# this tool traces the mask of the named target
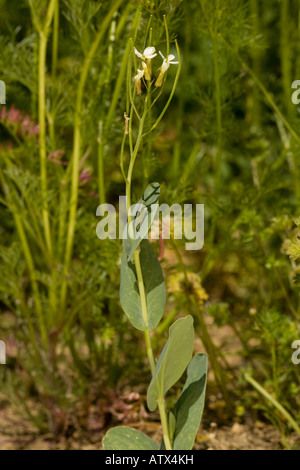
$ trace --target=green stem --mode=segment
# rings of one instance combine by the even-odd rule
[[[67,191],[67,182],[64,176],[60,179],[59,202],[59,210],[58,231],[57,254],[60,263],[62,263],[64,252],[65,238],[66,230],[67,204],[67,200],[68,196]]]
[[[33,324],[30,313],[30,311],[29,311],[22,293],[19,294],[19,299],[21,307],[24,313],[25,318],[27,323],[29,334],[29,339],[33,347],[34,351],[34,356],[37,366],[41,360],[40,349],[37,341]]]
[[[281,65],[283,85],[284,98],[285,106],[288,116],[290,117],[293,109],[291,98],[291,82],[292,84],[291,72],[290,49],[291,51],[290,37],[289,39],[290,25],[289,13],[290,1],[288,0],[281,0],[281,9],[280,32],[280,43]]]
[[[40,159],[41,179],[42,195],[43,207],[42,214],[45,236],[46,243],[50,256],[52,253],[52,246],[50,230],[49,214],[47,196],[47,191],[48,187],[47,182],[47,161],[46,138],[46,131],[45,90],[45,71],[46,61],[47,39],[44,33],[40,33],[39,63],[39,83],[38,87],[39,91],[38,95],[39,109],[38,116],[39,114],[40,143]]]
[[[273,377],[274,389],[276,397],[279,397],[278,377],[277,357],[276,356],[276,345],[274,340],[272,340],[271,350],[272,360],[272,373]]]
[[[57,68],[58,52],[59,28],[59,0],[57,0],[55,7],[53,22],[53,27],[52,50],[52,54],[51,77],[51,81],[52,91],[51,96],[53,101],[55,94],[55,88]],[[55,120],[54,113],[49,111],[48,114],[48,119],[49,133],[51,145],[51,150],[54,151],[55,149]]]
[[[55,7],[53,25],[53,32],[52,53],[52,66],[51,70],[52,74],[52,78],[53,82],[55,81],[57,69],[58,51],[59,29],[59,0],[57,0]]]
[[[159,411],[161,420],[163,435],[164,442],[166,450],[172,450],[172,447],[169,435],[169,431],[168,426],[164,400],[163,398],[159,398],[157,402],[158,404]]]
[[[141,300],[142,311],[142,315],[147,327],[146,331],[144,332],[145,336],[146,349],[152,375],[153,376],[155,369],[155,361],[151,341],[148,316],[147,303],[145,289],[141,267],[140,259],[140,255],[138,249],[134,253],[134,262],[136,270],[138,282],[138,286]],[[162,396],[158,401],[158,405],[161,421],[165,446],[167,450],[171,450],[172,448],[170,441],[166,415],[165,403]],[[127,201],[129,201],[129,208],[131,204],[130,197],[130,193],[127,193]],[[131,224],[131,217],[128,212],[128,223]]]
[[[182,132],[184,124],[184,118],[185,96],[184,90],[179,90],[178,97],[178,107],[176,123],[176,140],[174,145],[174,149],[171,175],[177,179],[180,172],[181,148],[181,144],[183,140]],[[183,88],[187,82],[189,70],[189,61],[187,60],[190,50],[192,38],[191,20],[189,12],[187,14],[187,18],[185,18],[184,50],[184,56],[186,60],[183,63],[182,78]]]
[[[287,420],[295,431],[299,436],[300,438],[300,428],[299,426],[287,410],[271,395],[252,377],[248,374],[246,373],[244,377],[258,392],[276,408]]]
[[[40,134],[39,133],[40,146],[40,164],[41,178],[42,200],[43,205],[42,214],[43,223],[46,243],[50,258],[52,255],[52,244],[50,226],[48,203],[47,197],[48,193],[47,170],[47,157],[46,134],[46,59],[48,38],[57,0],[51,0],[47,12],[45,22],[43,26],[36,22],[36,16],[34,20],[39,33],[39,50],[38,73],[38,115]]]
[[[25,259],[27,264],[35,302],[38,321],[39,326],[44,348],[48,350],[49,345],[46,325],[43,313],[42,304],[40,298],[40,294],[38,284],[36,280],[35,269],[32,255],[30,249],[25,230],[23,225],[21,216],[17,207],[12,198],[9,187],[5,182],[2,172],[1,171],[0,176],[3,189],[7,199],[10,203],[16,227],[23,251]],[[34,334],[33,331],[31,320],[28,319],[28,324],[30,335]],[[34,348],[36,349],[36,341],[32,339]]]
[[[63,315],[65,309],[67,289],[67,280],[73,248],[76,223],[76,217],[78,201],[78,190],[79,168],[81,153],[81,128],[82,108],[85,85],[93,58],[108,28],[115,11],[120,7],[124,0],[116,0],[116,1],[106,16],[96,37],[85,59],[82,69],[77,92],[75,112],[73,146],[72,171],[69,221],[68,226],[66,246],[64,265],[63,274],[64,272],[64,278],[62,283],[61,298],[61,311]]]
[[[128,39],[121,65],[110,102],[110,105],[104,121],[100,120],[99,125],[98,156],[98,171],[100,204],[105,203],[105,190],[104,167],[104,141],[107,129],[110,127],[121,93],[124,80],[126,75],[128,60],[131,49],[131,39]],[[116,33],[120,34],[119,25],[116,29],[116,25],[112,26],[111,47],[108,53],[108,75],[106,79],[105,87],[107,92],[108,85],[110,81],[107,79],[111,76],[112,64],[112,46],[115,40]],[[133,20],[131,29],[133,37],[135,38],[139,19],[140,18],[141,6],[139,6],[136,12]],[[124,27],[123,17],[127,18],[128,14],[128,9],[126,9],[121,18],[120,22]]]
[[[253,17],[253,24],[254,32],[257,39],[260,34],[260,9],[258,0],[250,0],[250,5],[251,13]],[[260,104],[258,91],[256,87],[253,87],[253,120],[255,124],[259,125],[261,120],[260,116],[261,112],[261,108]],[[260,53],[254,48],[252,51],[252,55],[253,69],[256,75],[259,76],[261,67]]]
[[[15,222],[20,240],[22,245],[24,254],[28,268],[34,296],[35,300],[37,315],[43,344],[46,350],[48,350],[48,338],[47,331],[44,319],[42,305],[40,299],[40,295],[38,286],[37,282],[35,278],[35,270],[32,256],[30,250],[28,242],[26,236],[22,223],[20,215],[15,211],[14,216]]]
[[[138,286],[141,300],[142,314],[144,320],[147,327],[145,334],[146,349],[152,375],[153,376],[155,369],[155,361],[151,342],[146,295],[143,277],[140,260],[140,253],[138,249],[134,253],[134,261],[138,282]],[[147,102],[147,96],[144,103],[144,111],[142,116],[140,122],[137,140],[133,152],[132,152],[127,176],[126,189],[127,205],[128,223],[132,231],[130,208],[131,206],[131,188],[132,176],[135,162],[143,137],[143,130],[148,109]],[[158,400],[158,405],[161,421],[165,446],[167,450],[171,450],[172,448],[169,436],[165,405],[163,397]],[[133,238],[133,234],[129,233],[130,237]]]
[[[215,166],[214,196],[217,198],[220,192],[220,188],[222,172],[222,112],[221,95],[220,74],[218,52],[218,47],[215,33],[211,31],[212,46],[213,56],[214,72],[214,76],[216,103],[217,136]],[[212,251],[212,247],[214,243],[216,231],[217,223],[217,216],[214,214],[212,221],[212,224],[209,239],[210,252]]]
[[[220,74],[218,52],[218,47],[216,39],[215,34],[212,34],[212,48],[213,52],[214,74],[215,91],[216,107],[217,135],[216,161],[215,174],[215,186],[214,190],[216,196],[220,191],[220,186],[222,166],[222,114],[221,95]]]
[[[104,169],[104,152],[103,131],[103,123],[101,120],[99,123],[98,150],[98,187],[100,204],[105,204],[106,197],[105,194],[105,190]]]
[[[166,104],[161,113],[149,131],[146,132],[143,136],[147,135],[157,128],[158,125],[163,118],[172,100],[175,93],[179,78],[181,70],[181,61],[180,52],[177,41],[175,41],[175,43],[177,54],[179,65],[178,63],[177,71],[173,85],[172,89]]]
[[[138,134],[135,146],[133,152],[132,151],[131,156],[127,177],[127,185],[129,186],[129,190],[131,190],[131,186],[133,170],[134,166],[141,143],[144,136],[143,135],[143,130],[148,109],[147,102],[147,96],[145,99],[144,106],[144,110],[140,122]],[[129,191],[129,198],[127,201],[127,206],[131,199],[131,195]],[[130,206],[129,204],[128,209]]]
[[[130,53],[131,47],[131,42],[132,41],[128,40],[124,55],[121,66],[115,86],[110,105],[107,115],[105,125],[106,128],[109,128],[110,125],[120,96],[122,87],[126,74],[128,59]]]
[[[109,41],[107,55],[107,60],[106,65],[105,72],[102,78],[101,87],[103,86],[104,91],[102,101],[106,103],[110,101],[111,81],[113,62],[114,45],[115,41],[116,24],[116,12],[115,12],[111,24],[109,36]],[[104,175],[104,152],[106,140],[106,135],[103,131],[103,116],[105,112],[105,108],[104,106],[100,116],[99,124],[98,145],[98,184],[99,196],[100,204],[104,204],[106,200],[105,180]]]

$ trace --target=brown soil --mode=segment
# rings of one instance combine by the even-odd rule
[[[9,398],[0,394],[0,450],[102,450],[101,442],[106,425],[103,420],[103,408],[109,417],[109,423],[124,424],[140,430],[151,436],[155,441],[160,442],[162,437],[158,420],[150,422],[157,417],[148,415],[144,407],[145,399],[143,386],[140,390],[135,390],[137,398],[128,400],[131,391],[130,387],[115,392],[117,398],[111,397],[110,404],[99,403],[91,406],[88,419],[74,423],[72,431],[65,433],[70,437],[60,436],[54,439],[52,435],[40,435],[34,426],[23,416],[18,414],[18,409],[11,404]],[[292,435],[284,441],[279,432],[271,425],[257,419],[257,413],[253,410],[244,410],[244,415],[230,420],[226,413],[224,400],[221,394],[213,393],[213,385],[209,390],[207,397],[203,423],[198,433],[194,449],[205,450],[274,450],[300,448],[299,437]],[[239,353],[240,345],[231,328],[227,326],[220,328],[215,327],[207,318],[207,325],[210,333],[216,345],[222,347],[232,368],[237,369],[243,365],[243,361]],[[196,351],[203,351],[203,345],[198,338],[195,347]],[[27,404],[30,409],[36,411],[36,403]],[[214,384],[214,376],[209,374],[209,383]],[[81,415],[80,409],[75,414]]]
[[[23,418],[19,417],[10,405],[4,408],[0,409],[0,450],[101,450],[101,431],[96,429],[94,431],[81,429],[74,431],[71,437],[59,437],[55,440],[52,435],[39,435],[35,428]],[[258,421],[244,424],[236,422],[230,425],[220,427],[214,422],[205,422],[198,432],[195,447],[198,450],[279,450],[284,448],[297,448],[297,441],[296,436],[290,436],[283,447],[282,438],[277,430],[272,426],[262,422]],[[132,426],[152,436],[153,439],[160,443],[161,439],[160,426],[158,422],[138,423],[131,422],[127,425]],[[1,394],[0,396],[0,406],[1,404]]]

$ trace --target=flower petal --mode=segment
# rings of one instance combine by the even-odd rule
[[[169,69],[170,65],[170,63],[165,59],[161,67],[161,71],[163,74]]]
[[[148,47],[144,50],[143,55],[144,57],[148,59],[155,57],[157,54],[156,55],[156,51],[155,47]]]
[[[134,80],[139,80],[143,77],[145,73],[144,70],[142,70],[138,69],[138,73],[135,77],[134,75]]]
[[[135,47],[134,49],[135,53],[138,57],[142,59],[143,57],[143,56]]]

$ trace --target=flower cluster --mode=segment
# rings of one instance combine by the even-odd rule
[[[156,51],[155,47],[147,47],[142,54],[135,47],[134,50],[136,55],[142,60],[141,67],[137,69],[137,74],[134,78],[137,91],[137,94],[141,94],[142,79],[145,78],[146,81],[151,82],[152,72],[151,60],[158,55]],[[180,62],[174,61],[175,57],[172,53],[165,58],[159,50],[159,53],[163,60],[163,63],[159,69],[159,74],[155,84],[156,87],[162,87],[164,77],[171,64],[176,65]]]
[[[201,308],[208,299],[208,295],[203,287],[201,283],[201,278],[195,273],[188,271],[185,276],[183,272],[175,273],[169,277],[168,287],[168,291],[176,295],[177,294],[181,296],[184,292],[187,297],[193,295],[196,299],[199,306]]]
[[[65,166],[69,165],[68,164],[68,162],[62,160],[65,154],[65,151],[63,150],[55,150],[55,151],[51,153],[48,155],[48,159],[52,161],[53,163]]]
[[[13,104],[8,110],[5,105],[2,107],[0,115],[0,122],[4,125],[13,129],[15,135],[19,136],[28,137],[39,136],[39,126],[33,121],[29,115],[25,115],[21,110],[16,109]]]

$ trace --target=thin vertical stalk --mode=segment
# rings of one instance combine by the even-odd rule
[[[52,53],[51,72],[51,79],[52,91],[51,95],[53,101],[55,94],[55,88],[57,69],[58,54],[59,32],[59,0],[57,0],[55,4],[53,19]],[[49,325],[51,329],[56,323],[56,316],[58,308],[57,290],[58,284],[58,274],[56,269],[52,269],[51,276],[51,283],[49,287],[49,302],[50,306]],[[55,131],[55,115],[49,112],[48,117],[49,133],[51,145],[51,149],[54,151],[56,146]],[[62,187],[60,187],[60,195],[59,193],[60,203],[61,203],[63,195],[62,192]],[[60,213],[62,210],[61,204],[60,205]]]
[[[105,191],[104,167],[104,145],[103,138],[104,140],[103,131],[103,121],[99,121],[98,147],[98,188],[99,194],[100,204],[105,204],[105,198],[106,200]]]
[[[215,186],[214,191],[216,196],[220,192],[220,188],[222,167],[222,112],[221,93],[220,74],[219,63],[218,50],[218,46],[216,38],[214,33],[212,33],[212,49],[213,53],[214,75],[215,92],[216,108],[217,134],[216,158],[215,181]]]
[[[250,8],[253,19],[253,25],[254,31],[256,38],[259,36],[261,27],[260,22],[260,8],[258,0],[250,0]],[[261,115],[261,109],[258,90],[256,86],[254,86],[253,93],[253,122],[257,125],[259,125],[261,120],[260,113]],[[252,49],[252,55],[253,69],[256,75],[260,76],[261,63],[259,51]]]
[[[290,118],[293,112],[293,108],[291,98],[291,86],[292,82],[291,71],[291,45],[289,40],[290,38],[289,12],[290,4],[290,0],[281,0],[280,28],[280,45],[281,65],[283,86],[284,100],[285,107],[288,117]]]
[[[126,75],[128,60],[131,49],[131,40],[129,39],[127,43],[118,75],[110,101],[110,105],[105,117],[99,121],[98,150],[98,187],[100,204],[106,203],[105,191],[104,162],[105,136],[110,126],[112,120],[116,109],[117,104],[120,98],[123,83]],[[107,65],[108,71],[104,86],[106,92],[107,92],[112,70],[113,60],[113,45],[117,36],[121,34],[120,22],[123,28],[124,26],[124,19],[126,19],[128,15],[128,7],[124,12],[121,18],[118,27],[115,20],[112,22],[111,29],[111,34],[110,38],[111,42],[108,50]],[[132,35],[135,39],[139,18],[140,18],[141,6],[139,6],[136,11],[131,27]]]
[[[53,31],[52,52],[52,66],[51,70],[52,74],[52,80],[55,81],[57,69],[58,53],[59,31],[59,0],[57,0],[55,7],[53,25]]]
[[[147,305],[145,289],[141,267],[140,259],[140,255],[138,249],[134,253],[134,262],[136,270],[138,282],[138,286],[141,300],[143,318],[147,326],[147,330],[144,332],[145,336],[145,340],[148,358],[152,375],[154,375],[155,367],[155,363],[150,334],[149,325]],[[164,443],[165,443],[166,450],[172,450],[172,446],[170,440],[165,405],[163,395],[157,400],[161,421],[162,426]]]
[[[283,415],[298,435],[300,436],[300,428],[299,426],[287,410],[271,395],[256,381],[253,377],[246,373],[244,377],[247,381],[249,383],[268,401]]]
[[[104,152],[106,140],[106,135],[103,131],[103,124],[105,109],[103,109],[99,123],[98,146],[98,188],[99,192],[100,204],[104,204],[106,200],[106,196],[104,172]],[[103,97],[103,101],[105,102],[109,101],[110,97],[111,79],[113,63],[113,58],[114,48],[116,29],[116,11],[111,24],[109,36],[109,42],[107,54],[107,59],[105,73],[103,77],[103,86],[104,90]]]
[[[40,162],[41,176],[42,198],[43,208],[42,213],[45,237],[47,248],[51,257],[52,251],[52,246],[50,230],[49,212],[48,208],[47,191],[48,187],[47,180],[47,161],[46,138],[46,123],[45,119],[46,115],[45,106],[45,69],[47,42],[47,38],[44,33],[40,33],[39,63],[39,83],[38,87],[39,91],[38,96],[38,103],[39,112],[38,110],[40,135]]]
[[[58,53],[59,31],[59,0],[57,0],[55,7],[53,22],[52,52],[51,73],[52,100],[54,98],[55,92],[55,88],[57,69]],[[49,112],[48,115],[49,134],[52,148],[53,152],[55,149],[55,118],[53,114]]]
[[[216,111],[217,133],[216,151],[215,160],[215,168],[214,191],[214,196],[217,198],[220,192],[221,179],[222,175],[222,112],[221,91],[220,74],[219,61],[218,46],[216,38],[216,32],[211,30],[212,50],[213,57],[214,75],[215,95]],[[214,213],[212,221],[210,234],[209,239],[209,245],[213,246],[215,238],[217,222],[217,217]]]
[[[274,389],[276,398],[280,397],[279,396],[278,376],[277,358],[276,353],[276,345],[274,340],[273,338],[271,347],[272,363],[272,370]]]
[[[64,276],[62,283],[61,298],[61,314],[63,315],[65,308],[67,289],[67,280],[73,248],[76,223],[76,217],[78,201],[79,168],[81,153],[81,130],[82,108],[85,85],[93,58],[108,28],[115,11],[120,7],[124,0],[116,0],[106,16],[86,57],[83,65],[77,91],[74,125],[73,149],[72,168],[70,206],[65,256],[63,272]]]
[[[155,363],[150,334],[149,325],[149,321],[145,289],[141,266],[139,248],[134,253],[134,262],[138,281],[138,285],[141,301],[142,311],[142,315],[147,327],[145,333],[144,331],[147,354],[152,375],[153,376],[155,369]],[[126,187],[127,208],[128,220],[128,224],[132,231],[130,208],[131,206],[131,189],[132,177],[135,161],[143,139],[143,131],[148,110],[148,96],[146,96],[144,104],[144,110],[140,121],[137,139],[133,152],[131,152],[131,157],[127,176]],[[160,397],[158,401],[158,405],[161,421],[165,446],[168,451],[172,449],[169,433],[165,405],[163,397]],[[129,237],[133,238],[132,232]]]
[[[41,335],[44,348],[48,351],[48,338],[46,325],[43,313],[42,306],[38,284],[36,280],[35,268],[32,255],[30,249],[25,230],[18,209],[11,196],[9,188],[5,182],[2,173],[0,173],[0,177],[4,192],[7,198],[11,203],[11,207],[15,223],[22,248],[28,269],[29,273],[30,280],[36,308],[38,323]],[[33,344],[33,345],[36,350],[36,341],[33,337],[33,330],[32,326],[31,319],[27,319],[30,334]]]
[[[16,210],[13,214],[20,241],[22,245],[23,249],[24,256],[27,264],[33,292],[34,296],[37,314],[38,322],[43,343],[44,348],[48,351],[48,339],[47,330],[43,313],[42,305],[40,299],[40,294],[38,284],[35,277],[35,269],[33,260],[27,238],[25,233],[20,215],[19,215]]]
[[[132,39],[128,39],[124,55],[122,61],[120,69],[116,83],[114,87],[114,91],[112,97],[111,102],[106,118],[105,124],[106,128],[109,128],[119,99],[120,97],[123,83],[126,76],[129,55],[131,51],[132,43]],[[141,11],[141,6],[138,6],[132,24],[131,33],[134,41],[137,33],[137,28],[140,17]],[[119,31],[119,25],[116,30]],[[124,14],[128,11],[126,10]]]
[[[42,192],[42,205],[43,203],[42,215],[45,237],[47,247],[50,258],[52,255],[52,245],[49,214],[48,201],[47,162],[46,130],[46,59],[48,38],[57,0],[51,0],[48,8],[44,25],[40,25],[36,23],[39,33],[39,49],[38,72],[38,119],[39,123],[40,157],[41,186]]]
[[[165,405],[163,397],[160,397],[157,402],[161,420],[163,435],[164,442],[166,450],[172,450],[172,446],[169,435],[169,431],[168,427],[166,410],[165,409]]]
[[[178,98],[178,102],[176,126],[176,140],[174,145],[174,149],[172,165],[172,173],[173,178],[177,179],[179,174],[181,174],[180,168],[182,133],[184,122],[185,91],[179,88]],[[185,19],[184,49],[183,53],[185,60],[183,63],[182,74],[182,79],[183,87],[185,87],[187,82],[189,69],[189,62],[188,57],[190,52],[190,48],[192,40],[192,30],[190,26],[191,22],[190,20],[190,16],[188,12],[188,3],[187,6],[187,16]]]

